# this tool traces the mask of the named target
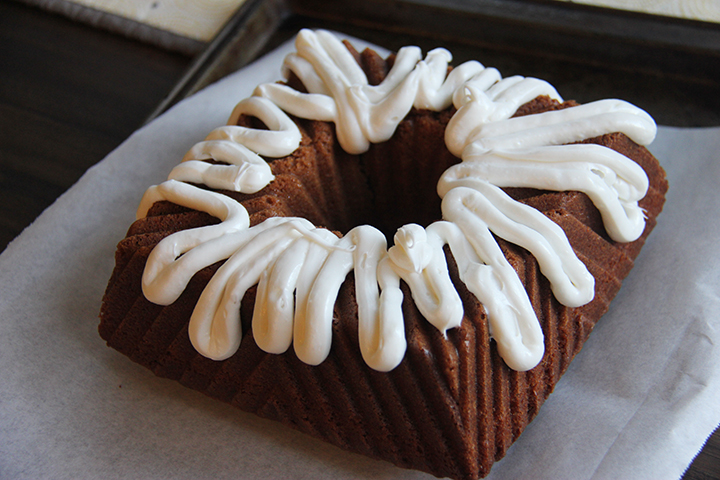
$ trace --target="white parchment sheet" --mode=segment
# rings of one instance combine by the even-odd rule
[[[257,84],[279,79],[281,59],[293,48],[288,43],[261,60],[183,102],[136,133],[90,171],[12,243],[0,257],[0,479],[264,479],[428,479],[432,477],[345,452],[271,422],[257,418],[154,375],[106,346],[97,333],[99,303],[114,263],[114,246],[124,235],[145,188],[162,181],[189,148],[212,129],[224,124],[236,102],[249,95]],[[720,220],[720,129],[661,128],[652,149],[667,171],[671,185],[664,213],[614,303],[534,421],[491,473],[492,479],[678,479],[720,419]]]

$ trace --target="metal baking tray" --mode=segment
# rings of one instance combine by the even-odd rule
[[[244,66],[291,37],[301,28],[327,28],[365,39],[393,50],[412,44],[427,50],[439,46],[447,47],[453,53],[456,64],[471,58],[497,68],[505,76],[517,74],[547,79],[564,97],[586,102],[601,98],[623,98],[647,110],[661,125],[702,126],[720,125],[720,24],[637,13],[549,0],[344,0],[247,0],[218,35],[194,61],[186,73],[148,119],[153,118],[177,102],[216,80]]]

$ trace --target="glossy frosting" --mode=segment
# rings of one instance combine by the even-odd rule
[[[239,103],[228,122],[191,149],[166,183],[148,189],[137,213],[142,218],[154,202],[163,199],[219,217],[220,224],[178,232],[160,241],[151,254],[142,280],[146,298],[161,305],[175,302],[196,271],[226,259],[208,284],[193,313],[189,326],[191,342],[202,355],[219,360],[232,356],[242,340],[239,304],[248,288],[259,284],[252,323],[257,346],[270,353],[283,353],[292,345],[300,360],[316,366],[326,358],[331,348],[333,308],[340,287],[349,271],[354,271],[359,317],[360,349],[369,367],[388,372],[401,362],[406,349],[400,280],[405,280],[422,315],[442,332],[461,324],[464,307],[449,275],[443,247],[448,245],[457,263],[461,280],[484,306],[500,353],[510,368],[527,371],[543,359],[543,334],[523,285],[492,235],[496,235],[533,253],[560,303],[574,308],[593,300],[595,281],[573,251],[562,229],[540,212],[510,198],[500,187],[528,187],[585,192],[599,209],[609,235],[616,241],[633,241],[644,231],[644,215],[637,203],[648,190],[647,176],[635,162],[606,147],[583,144],[563,145],[619,130],[641,145],[652,141],[657,127],[644,111],[619,100],[606,100],[572,108],[511,119],[520,106],[542,94],[563,101],[551,85],[536,79],[517,77],[502,78],[496,70],[472,61],[447,71],[451,56],[445,49],[431,50],[423,60],[417,47],[402,47],[384,82],[373,87],[346,47],[330,32],[301,30],[296,39],[296,52],[286,57],[284,68],[298,76],[309,92],[303,94],[281,84],[261,84],[251,97]],[[442,199],[443,219],[425,228],[412,223],[399,229],[389,250],[383,233],[371,226],[357,226],[341,238],[300,218],[271,218],[251,228],[245,207],[226,196],[183,182],[202,183],[210,187],[251,193],[258,191],[274,179],[265,158],[289,156],[300,144],[300,131],[288,115],[335,123],[340,146],[351,154],[363,153],[372,144],[390,139],[399,123],[413,107],[441,111],[453,105],[458,109],[446,128],[446,147],[463,161],[444,172],[436,190]],[[257,130],[234,125],[241,114],[257,116],[270,130]],[[211,158],[224,164],[212,165],[202,161]]]

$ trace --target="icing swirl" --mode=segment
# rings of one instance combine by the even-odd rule
[[[403,359],[406,347],[402,311],[401,279],[408,284],[421,314],[442,333],[461,324],[463,305],[449,275],[443,248],[448,245],[457,264],[462,281],[484,306],[500,354],[511,369],[528,370],[539,363],[545,351],[542,331],[524,287],[493,235],[525,248],[535,256],[559,303],[572,307],[584,305],[594,297],[594,279],[574,253],[562,229],[542,213],[509,197],[500,187],[530,187],[548,190],[577,190],[586,193],[600,211],[610,237],[621,242],[636,240],[644,229],[644,215],[637,203],[649,189],[646,174],[635,162],[604,146],[569,143],[620,130],[641,145],[653,140],[657,126],[643,110],[618,100],[605,100],[563,110],[511,119],[519,106],[543,94],[562,102],[554,88],[542,80],[519,77],[502,78],[496,70],[471,60],[447,72],[451,56],[445,49],[433,49],[423,60],[418,47],[403,47],[384,81],[373,87],[346,47],[330,32],[302,30],[296,38],[296,52],[287,56],[283,69],[296,75],[308,89],[304,94],[282,84],[260,84],[251,97],[240,102],[227,122],[190,150],[168,181],[147,191],[137,212],[141,219],[154,202],[163,199],[216,216],[221,224],[178,232],[163,239],[153,250],[143,275],[143,293],[158,305],[174,303],[196,271],[225,259],[203,292],[188,325],[192,343],[201,354],[220,361],[233,355],[241,342],[240,302],[249,287],[258,284],[252,327],[258,347],[270,353],[283,353],[292,345],[299,359],[314,366],[325,360],[331,348],[333,307],[345,276],[353,270],[358,305],[360,350],[369,367],[382,371],[393,370]],[[446,128],[446,146],[463,161],[445,171],[438,184],[443,219],[425,228],[412,224],[400,227],[389,250],[383,233],[371,226],[357,226],[341,238],[300,218],[271,218],[251,228],[245,207],[226,196],[184,182],[201,183],[209,187],[251,193],[262,190],[274,177],[263,157],[282,158],[297,149],[302,135],[290,116],[335,123],[339,144],[350,154],[366,152],[371,143],[387,141],[412,107],[441,111],[452,105],[458,109]],[[262,119],[269,130],[257,130],[235,125],[243,113]]]

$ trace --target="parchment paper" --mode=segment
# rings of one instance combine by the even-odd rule
[[[276,424],[245,413],[154,375],[106,346],[97,333],[97,316],[102,295],[114,263],[114,248],[132,221],[141,195],[149,185],[161,182],[186,151],[216,126],[224,124],[236,102],[249,95],[256,84],[278,79],[281,60],[293,47],[288,43],[261,60],[183,102],[136,133],[90,171],[0,255],[0,479],[225,479],[289,478],[294,479],[425,479],[433,477],[345,452]],[[614,303],[536,418],[489,475],[493,479],[553,479],[678,478],[720,420],[719,283],[720,233],[718,180],[720,176],[720,129],[661,128],[652,149],[667,170],[671,188],[660,221]]]

